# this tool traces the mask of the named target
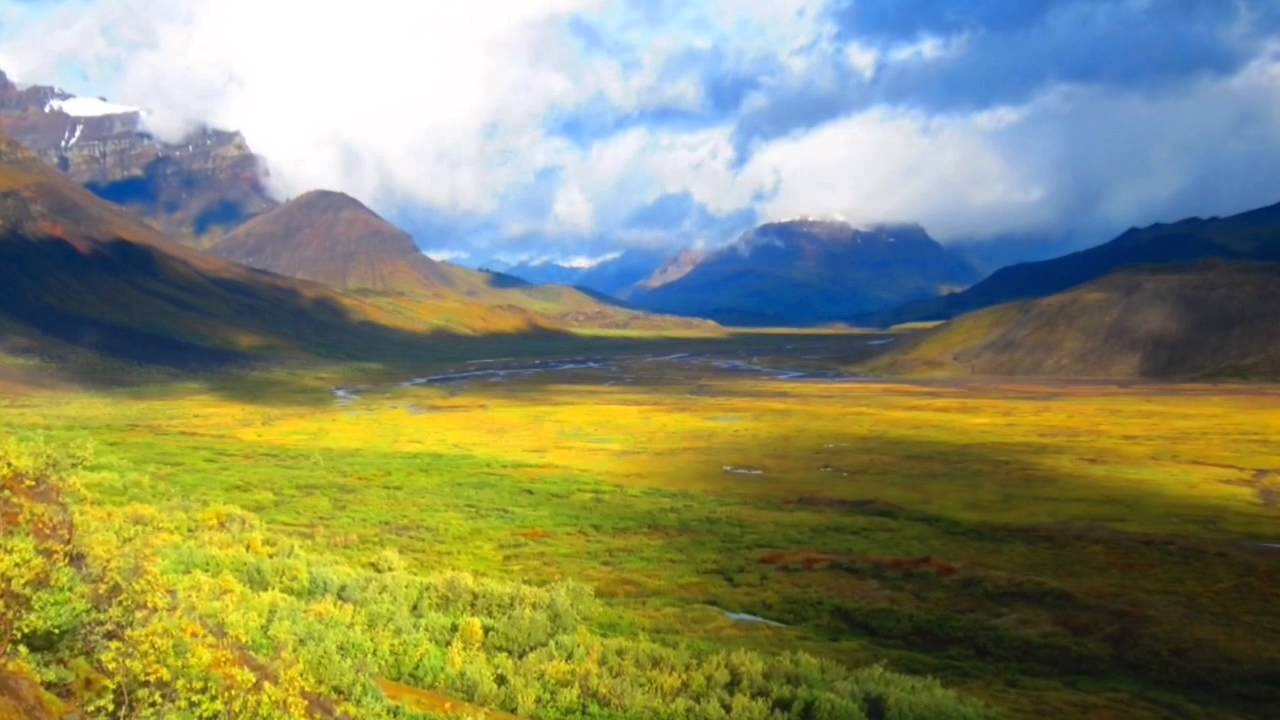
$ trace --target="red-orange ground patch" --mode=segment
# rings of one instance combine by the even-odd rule
[[[503,712],[484,708],[452,698],[444,694],[423,690],[387,680],[379,680],[377,684],[388,700],[419,712],[448,717],[477,718],[481,720],[522,720],[517,716]]]
[[[910,558],[901,558],[870,556],[861,557],[836,555],[824,553],[797,551],[777,551],[762,555],[757,558],[757,563],[787,570],[802,570],[806,571],[861,567],[874,569],[909,573],[930,572],[941,577],[951,577],[959,572],[957,566],[942,559],[930,557]]]

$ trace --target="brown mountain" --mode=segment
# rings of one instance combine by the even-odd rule
[[[1185,379],[1200,378],[1280,378],[1280,264],[1214,261],[1195,264],[1178,264],[1131,268],[1051,297],[1003,305],[966,315],[945,324],[879,363],[880,370],[915,374]]]
[[[128,208],[155,224],[170,237],[197,246],[277,204],[265,192],[263,165],[239,133],[201,128],[175,144],[160,141],[145,130],[142,114],[132,108],[113,106],[93,98],[78,98],[51,86],[18,87],[0,71],[0,132],[35,151],[41,158],[99,196]]]
[[[448,291],[453,284],[449,270],[421,253],[409,235],[380,217],[357,200],[344,194],[330,191],[312,191],[292,200],[240,226],[212,246],[211,252],[238,263],[288,276],[311,280],[335,287],[352,290],[436,294]]]

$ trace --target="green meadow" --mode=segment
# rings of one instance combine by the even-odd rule
[[[632,343],[583,368],[501,375],[483,370],[528,367],[519,361],[451,358],[423,374],[478,374],[414,387],[357,368],[269,371],[193,382],[170,378],[124,388],[7,390],[0,403],[5,438],[5,614],[0,630],[12,671],[39,681],[49,708],[64,703],[102,717],[954,718],[1261,718],[1280,706],[1280,547],[1280,428],[1280,389],[1272,387],[900,382],[837,379],[854,362],[851,335],[795,336],[779,333],[742,340]],[[22,574],[38,564],[46,591]],[[333,396],[336,385],[357,387],[350,399]],[[716,358],[695,356],[719,342]]]

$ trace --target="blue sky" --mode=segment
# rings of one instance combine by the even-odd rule
[[[602,0],[474,1],[461,6],[376,0],[348,4],[253,0],[73,0],[40,3],[0,0],[0,65],[22,82],[55,82],[150,109],[154,131],[174,138],[199,121],[241,130],[270,164],[273,185],[283,198],[318,186],[350,191],[412,230],[422,246],[479,261],[495,258],[592,257],[627,246],[720,245],[756,222],[798,215],[839,216],[854,222],[917,221],[948,243],[1003,236],[1071,237],[1093,243],[1126,226],[1193,215],[1222,214],[1280,201],[1280,3],[1261,0],[785,0],[607,2]]]

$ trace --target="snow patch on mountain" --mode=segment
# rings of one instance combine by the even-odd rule
[[[69,128],[61,144],[62,149],[66,149],[74,146],[81,136],[84,129],[84,122],[77,122],[73,130]]]
[[[81,118],[136,113],[140,112],[140,108],[112,103],[99,98],[83,97],[72,97],[64,99],[52,99],[45,105],[45,112],[52,112],[59,111],[71,116]]]
[[[470,253],[464,250],[444,248],[437,248],[435,249],[425,249],[421,252],[432,260],[439,262],[451,262],[465,260],[470,257]]]
[[[610,262],[619,258],[623,254],[619,251],[609,253],[598,256],[576,256],[565,259],[558,263],[564,267],[582,270],[590,269],[607,262]]]

